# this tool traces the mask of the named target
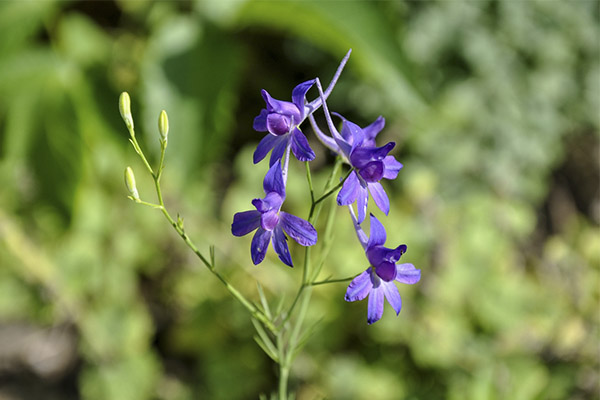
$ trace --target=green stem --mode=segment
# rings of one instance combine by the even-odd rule
[[[310,286],[314,286],[332,283],[346,282],[351,280],[356,277],[354,276],[350,277],[337,279],[328,279],[321,281],[319,281],[311,282]]]
[[[269,318],[268,318],[249,301],[234,287],[227,281],[223,275],[216,271],[214,265],[202,254],[191,240],[182,227],[171,216],[165,207],[159,180],[159,176],[154,177],[155,186],[161,210],[168,221],[187,245],[200,259],[204,265],[208,268],[210,272],[218,278],[232,295],[251,313],[251,315],[260,321],[272,332],[276,332],[277,329]]]
[[[164,163],[164,159],[166,147],[166,141],[161,141],[161,154],[158,169],[156,175],[148,162],[135,137],[133,130],[130,130],[131,137],[130,141],[151,175],[154,181],[158,200],[158,204],[154,204],[139,200],[133,200],[138,203],[160,209],[167,220],[187,245],[198,257],[211,273],[217,277],[231,294],[250,312],[252,316],[264,324],[271,332],[276,333],[278,330],[271,320],[253,304],[245,298],[241,292],[240,292],[227,281],[224,276],[215,270],[214,259],[211,251],[211,262],[203,255],[185,232],[183,226],[175,221],[171,216],[165,207],[160,184],[160,180]]]

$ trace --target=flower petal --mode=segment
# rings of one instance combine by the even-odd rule
[[[380,281],[377,287],[374,286],[369,295],[368,304],[368,316],[367,321],[369,325],[377,321],[381,318],[383,314],[384,302],[384,295],[383,286]]]
[[[359,147],[353,148],[352,152],[350,155],[350,161],[354,167],[358,168],[362,168],[371,161],[383,160],[387,155],[395,146],[395,142],[390,142],[385,145],[381,147],[376,148],[364,147]]]
[[[243,236],[251,232],[256,229],[260,226],[260,219],[261,213],[255,210],[250,210],[252,211],[239,212],[234,215],[232,224],[231,228],[233,236]]]
[[[272,98],[268,92],[264,88],[261,92],[262,96],[265,101],[267,105],[267,110],[269,114],[274,113],[281,114],[289,117],[294,119],[294,124],[297,124],[301,119],[300,112],[294,103],[279,100]]]
[[[300,161],[312,161],[315,157],[315,153],[311,148],[305,135],[296,127],[292,131],[291,136],[292,134],[291,143],[291,148],[292,152],[296,158]]]
[[[397,248],[393,249],[389,249],[387,255],[386,253],[386,258],[389,262],[396,263],[407,250],[407,246],[404,244],[400,244]]]
[[[301,115],[300,114],[300,119],[294,119],[294,124],[299,125],[304,117],[305,99],[306,92],[311,88],[314,84],[316,80],[314,79],[301,83],[294,88],[292,92],[292,101],[300,111]]]
[[[288,266],[293,267],[291,256],[288,247],[287,243],[287,239],[281,227],[277,225],[273,232],[272,241],[274,249],[280,260]]]
[[[260,141],[253,155],[253,159],[254,165],[261,161],[276,144],[281,141],[281,137],[276,136],[269,133]]]
[[[303,219],[282,211],[279,214],[280,224],[287,234],[298,243],[303,246],[311,246],[317,243],[317,232],[313,226],[307,221]]]
[[[281,160],[289,144],[290,139],[290,135],[284,135],[279,137],[280,139],[278,143],[274,147],[270,158],[269,165],[272,166],[276,163]]]
[[[375,147],[375,139],[378,133],[384,128],[385,124],[385,119],[380,115],[375,121],[363,129],[363,131],[365,138],[365,146]]]
[[[270,192],[274,192],[281,196],[282,200],[285,198],[285,185],[283,179],[281,167],[280,163],[276,163],[271,166],[269,170],[265,176],[263,183],[263,187],[266,194],[269,194]]]
[[[383,177],[387,179],[391,179],[391,180],[396,178],[400,170],[404,166],[396,160],[394,156],[386,156],[384,159],[384,166],[385,166],[384,170]]]
[[[365,220],[366,215],[369,193],[367,188],[362,186],[362,182],[359,188],[359,193],[357,199],[358,219],[358,223],[360,224]]]
[[[385,242],[387,238],[385,229],[381,222],[372,214],[370,214],[370,235],[369,240],[367,246],[368,249],[377,246],[382,246]]]
[[[379,160],[373,161],[367,163],[364,167],[360,168],[359,173],[362,178],[367,182],[371,183],[374,182],[378,182],[383,177],[384,169],[385,171],[385,166],[383,162]]]
[[[260,224],[262,228],[266,230],[271,231],[276,227],[279,221],[279,217],[277,211],[275,210],[270,210],[261,214],[261,222]]]
[[[361,128],[356,124],[348,120],[338,113],[333,112],[332,114],[342,119],[342,126],[340,134],[352,147],[354,147],[362,145],[364,140],[364,134]]]
[[[377,275],[385,282],[389,282],[394,280],[397,274],[396,265],[393,263],[385,261],[374,266]]]
[[[360,188],[360,184],[357,176],[355,171],[353,171],[344,182],[342,187],[337,197],[337,205],[347,205],[351,204],[356,201],[359,193]]]
[[[281,114],[275,113],[269,113],[266,119],[266,123],[267,129],[271,134],[279,136],[286,134],[289,132],[291,125],[290,117]]]
[[[256,117],[255,118],[253,124],[253,129],[257,131],[262,132],[267,131],[266,120],[268,113],[269,112],[265,109],[261,109],[260,114]]]
[[[381,211],[388,215],[390,207],[389,199],[385,191],[382,186],[379,182],[369,182],[367,185],[375,203]]]
[[[407,284],[412,284],[416,283],[420,280],[421,276],[421,270],[415,268],[413,264],[407,263],[403,264],[397,264],[397,270],[396,281]]]
[[[345,300],[349,302],[357,301],[362,300],[369,294],[373,286],[371,279],[371,267],[370,267],[352,280],[347,289],[345,296]]]
[[[385,296],[388,302],[392,307],[395,311],[397,315],[401,312],[402,302],[398,289],[393,282],[383,282],[382,285]]]
[[[268,245],[272,235],[272,231],[267,231],[259,227],[253,238],[251,244],[251,257],[254,265],[257,265],[263,261],[265,257],[268,247]]]

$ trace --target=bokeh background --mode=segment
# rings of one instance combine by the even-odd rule
[[[103,1],[0,1],[0,398],[4,400],[254,399],[276,387],[276,369],[255,343],[249,317],[188,250],[157,211],[129,202],[123,182],[123,168],[133,166],[142,198],[154,201],[153,185],[128,142],[117,104],[120,91],[130,92],[138,137],[152,160],[158,155],[157,117],[162,108],[168,111],[171,129],[162,188],[170,211],[184,216],[187,231],[203,250],[215,243],[218,268],[250,298],[257,300],[255,281],[259,279],[271,300],[291,301],[301,273],[283,266],[271,252],[259,268],[250,264],[249,238],[235,238],[229,233],[233,213],[249,209],[251,199],[261,195],[266,163],[252,166],[252,152],[263,134],[252,131],[252,121],[264,104],[259,91],[264,87],[276,98],[289,99],[294,85],[317,76],[327,83],[348,48],[353,54],[328,105],[363,127],[382,114],[387,120],[379,141],[396,141],[395,155],[405,166],[396,181],[384,183],[393,206],[385,221],[389,245],[407,243],[409,251],[402,258],[422,269],[421,283],[399,287],[405,304],[399,318],[387,306],[383,319],[370,327],[366,323],[366,302],[345,303],[345,283],[315,287],[310,320],[323,319],[293,368],[291,384],[300,399],[595,399],[599,398],[600,204],[599,182],[600,38],[599,2],[580,0],[352,2],[332,1]],[[344,277],[364,271],[365,261],[344,208],[336,216],[335,240],[322,276]],[[302,165],[292,162],[287,210],[305,217],[309,199]],[[333,161],[306,127],[317,158],[312,164],[317,183],[322,181]],[[295,259],[303,254],[292,246]]]

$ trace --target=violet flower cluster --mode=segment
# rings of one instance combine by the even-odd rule
[[[250,252],[253,263],[257,265],[263,261],[270,243],[281,261],[292,268],[293,264],[287,243],[287,235],[303,246],[311,246],[317,243],[317,232],[310,222],[281,210],[286,196],[287,173],[290,153],[300,161],[312,161],[316,156],[300,126],[308,119],[316,136],[322,144],[342,159],[351,169],[337,196],[337,204],[348,207],[358,239],[364,250],[369,267],[353,279],[347,289],[345,299],[350,302],[368,298],[367,322],[371,324],[381,319],[386,299],[398,315],[402,304],[399,292],[394,282],[413,284],[420,280],[420,271],[411,264],[398,262],[408,248],[403,243],[395,248],[385,248],[386,232],[384,226],[374,215],[370,213],[370,238],[363,231],[362,224],[366,218],[370,196],[378,208],[387,216],[390,210],[390,202],[382,183],[382,179],[391,180],[396,179],[402,166],[390,152],[396,146],[393,141],[377,147],[376,136],[384,128],[385,120],[380,116],[371,124],[363,128],[338,114],[329,112],[326,100],[331,93],[350,55],[350,50],[343,59],[327,89],[323,91],[320,80],[316,78],[301,83],[292,90],[291,102],[274,99],[265,89],[261,93],[266,105],[254,120],[253,128],[257,131],[267,133],[257,146],[253,156],[254,164],[258,163],[270,153],[269,168],[263,183],[265,197],[252,200],[255,210],[236,213],[233,218],[232,233],[236,236],[243,236],[254,231]],[[319,108],[324,111],[328,134],[319,128],[313,115]],[[306,98],[308,92],[314,85],[318,88],[319,96],[310,102]],[[342,121],[339,132],[333,122],[331,113]],[[352,208],[355,203],[357,212]]]

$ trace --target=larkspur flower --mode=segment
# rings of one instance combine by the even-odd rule
[[[315,154],[311,148],[306,137],[298,127],[305,119],[307,110],[305,106],[305,99],[306,93],[315,82],[314,79],[301,83],[292,90],[292,102],[283,101],[272,98],[264,88],[261,93],[266,103],[266,108],[261,110],[259,115],[254,119],[253,128],[261,132],[269,131],[268,135],[261,140],[253,156],[254,163],[261,161],[272,148],[270,161],[270,165],[281,159],[287,147],[291,145],[292,154],[300,161],[310,161],[315,158]]]
[[[255,164],[261,161],[272,149],[269,165],[271,166],[283,157],[287,147],[291,145],[291,151],[299,161],[310,161],[315,158],[315,154],[311,148],[306,137],[299,128],[303,121],[321,106],[322,100],[327,98],[333,89],[350,55],[350,49],[341,62],[324,94],[311,102],[306,103],[306,93],[314,84],[318,80],[312,79],[299,84],[292,90],[292,102],[278,100],[271,97],[269,93],[263,89],[261,93],[267,107],[262,109],[259,114],[254,120],[253,127],[257,131],[270,133],[261,140],[254,153],[253,160]]]
[[[395,147],[394,141],[380,147],[374,147],[374,139],[379,130],[371,127],[383,127],[384,122],[382,117],[364,129],[340,116],[343,121],[341,135],[334,137],[344,156],[355,169],[345,181],[337,197],[338,205],[348,205],[357,202],[359,224],[363,221],[366,215],[369,192],[378,208],[387,215],[390,207],[389,199],[383,187],[379,181],[384,178],[394,180],[403,166],[395,157],[387,154]]]
[[[326,117],[327,123],[333,137],[333,140],[321,131],[311,117],[311,122],[317,135],[325,145],[342,157],[345,162],[355,168],[345,181],[337,197],[338,205],[350,205],[357,201],[358,221],[361,224],[366,216],[369,194],[370,193],[377,206],[387,215],[390,207],[389,199],[380,182],[381,179],[395,179],[403,166],[392,156],[387,154],[395,147],[394,141],[380,147],[375,147],[375,139],[378,133],[383,129],[385,122],[384,118],[380,116],[369,126],[362,128],[338,114],[333,114],[342,119],[341,133],[335,128],[323,97],[323,107]],[[321,96],[323,93],[320,83],[317,79],[316,83]]]
[[[410,263],[400,264],[395,264],[406,251],[407,247],[403,244],[394,249],[382,247],[386,240],[386,230],[376,217],[371,214],[370,223],[371,229],[370,236],[366,244],[365,252],[370,265],[365,271],[353,279],[346,291],[345,300],[350,302],[361,300],[368,296],[368,310],[367,323],[371,324],[377,321],[382,317],[385,297],[398,316],[402,306],[401,297],[394,281],[409,284],[414,284],[420,280],[421,272]],[[354,225],[360,229],[359,224]],[[361,235],[358,231],[360,240]]]
[[[292,268],[294,266],[288,249],[286,233],[302,246],[313,246],[317,241],[317,233],[315,229],[308,221],[282,211],[281,207],[285,199],[285,185],[280,163],[277,162],[271,166],[264,179],[263,185],[265,197],[261,199],[255,199],[251,202],[256,208],[256,210],[235,213],[232,225],[232,233],[236,236],[243,236],[257,229],[252,241],[251,246],[251,255],[253,263],[257,265],[263,261],[270,241],[280,260]]]

